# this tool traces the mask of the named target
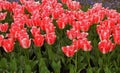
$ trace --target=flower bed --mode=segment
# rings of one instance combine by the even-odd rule
[[[79,2],[70,0],[61,0],[61,4],[56,0],[42,0],[42,3],[37,2],[33,1],[20,0],[20,2],[13,2],[11,3],[7,1],[4,1],[0,0],[0,48],[1,46],[0,53],[0,72],[19,72],[32,73],[30,72],[48,73],[52,72],[57,73],[77,73],[82,72],[80,73],[86,72],[90,73],[95,72],[101,73],[102,72],[108,73],[113,72],[119,72],[120,63],[119,62],[119,55],[118,55],[120,51],[119,49],[120,41],[120,13],[119,13],[115,10],[107,8],[102,7],[102,3],[98,3],[94,4],[92,8],[85,9],[85,8],[81,6]]]

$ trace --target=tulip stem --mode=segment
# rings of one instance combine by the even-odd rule
[[[88,63],[88,66],[91,67],[90,62],[90,53],[89,52],[85,52],[88,54],[86,54]]]
[[[29,59],[29,54],[27,49],[24,49],[24,53],[27,59]]]
[[[35,52],[37,56],[38,59],[42,57],[41,54],[41,48],[39,47],[34,46]]]
[[[103,69],[106,65],[106,54],[103,54]]]
[[[77,59],[78,61],[77,57],[77,53],[76,52],[75,61],[75,73],[77,73]]]

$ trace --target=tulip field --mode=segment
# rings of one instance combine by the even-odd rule
[[[92,5],[86,4],[87,5],[82,4],[82,0],[81,2],[73,0],[41,0],[37,1],[31,0],[16,0],[14,1],[0,0],[0,73],[120,73],[120,18],[119,7],[115,9],[115,8],[106,7],[105,8],[104,3],[97,2],[93,4],[93,3],[89,1]]]

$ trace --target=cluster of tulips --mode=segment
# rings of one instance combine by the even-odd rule
[[[116,44],[120,44],[120,13],[114,10],[102,7],[102,4],[100,4],[96,3],[92,8],[87,10],[86,12],[82,11],[80,3],[76,1],[68,0],[61,0],[61,3],[60,3],[56,0],[42,0],[42,2],[40,3],[33,0],[20,0],[20,3],[16,2],[13,2],[11,3],[5,0],[0,0],[0,34],[0,45],[5,51],[6,52],[12,52],[14,48],[15,42],[17,41],[19,42],[21,47],[26,49],[30,47],[31,46],[31,42],[33,42],[35,46],[40,47],[46,42],[50,45],[53,45],[55,42],[57,37],[55,32],[56,28],[56,25],[54,25],[53,20],[56,20],[57,25],[61,31],[62,30],[67,26],[65,25],[69,24],[71,26],[70,30],[66,30],[66,35],[71,41],[72,39],[72,44],[61,47],[64,54],[69,57],[72,57],[75,53],[76,52],[81,49],[84,51],[91,51],[92,49],[91,40],[90,42],[87,38],[89,35],[88,31],[91,25],[97,25],[96,30],[100,38],[100,42],[98,43],[98,47],[100,51],[104,54],[105,54],[114,50]],[[8,22],[2,23],[6,18],[9,11],[11,18],[12,20],[13,18],[13,22],[9,23]],[[68,8],[64,8],[63,5],[66,5],[67,7]],[[43,35],[41,32],[41,30],[45,32]],[[28,35],[28,30],[30,30],[30,32]],[[2,34],[5,33],[5,35]],[[114,41],[111,40],[113,39]],[[31,37],[30,35],[31,33]]]

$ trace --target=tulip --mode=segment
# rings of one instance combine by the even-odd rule
[[[30,30],[32,34],[33,38],[34,37],[39,34],[40,34],[40,28],[38,28],[34,26],[33,26],[31,30]]]
[[[76,50],[75,50],[74,46],[70,45],[72,46],[63,46],[62,49],[63,52],[67,57],[71,57],[75,54]]]
[[[8,29],[8,23],[3,23],[5,24],[0,24],[0,31],[2,32],[6,32]]]
[[[2,35],[0,35],[0,48],[2,45],[2,43],[4,39],[4,36]]]
[[[35,45],[36,46],[40,46],[41,47],[44,43],[44,37],[42,35],[38,35],[34,37],[33,41]]]
[[[103,40],[99,42],[98,47],[101,53],[102,52],[104,54],[105,54],[112,51],[114,49],[115,45],[109,40]]]
[[[3,13],[0,13],[0,20],[4,20],[6,18],[7,12]]]
[[[6,53],[7,52],[12,52],[14,47],[14,41],[9,38],[10,39],[3,39],[2,44],[2,46]]]
[[[56,37],[55,32],[51,33],[49,33],[45,35],[45,39],[48,44],[51,45],[55,43]]]
[[[25,49],[29,48],[31,44],[31,40],[27,38],[24,38],[19,41],[20,42],[20,46]]]

